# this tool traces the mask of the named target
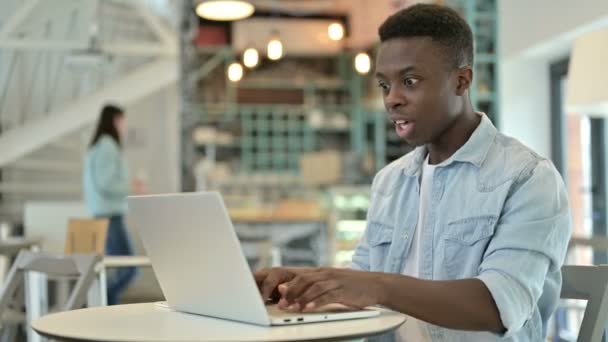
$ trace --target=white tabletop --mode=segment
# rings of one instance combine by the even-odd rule
[[[385,311],[379,316],[369,318],[343,321],[316,323],[278,327],[264,327],[172,311],[158,306],[153,303],[147,303],[90,308],[52,314],[34,321],[32,325],[37,332],[50,338],[74,341],[103,341],[148,342],[241,341],[247,342],[270,341],[339,340],[374,335],[397,328],[405,321],[405,316],[391,311]]]

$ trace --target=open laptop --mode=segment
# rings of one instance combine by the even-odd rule
[[[139,232],[157,278],[170,308],[178,311],[268,326],[351,319],[376,316],[381,312],[371,309],[352,311],[348,310],[314,313],[297,313],[281,311],[275,305],[265,306],[245,257],[223,201],[219,193],[215,192],[128,197],[128,212]]]

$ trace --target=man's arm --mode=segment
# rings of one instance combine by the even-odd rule
[[[448,281],[430,281],[394,274],[383,274],[380,279],[383,296],[379,299],[379,304],[436,325],[451,329],[478,331],[488,331],[500,334],[505,332],[505,328],[502,324],[498,310],[492,296],[482,281],[475,279],[471,279]]]
[[[566,189],[561,177],[549,160],[543,160],[524,171],[517,181],[512,193],[504,204],[503,210],[494,234],[486,250],[476,278],[484,283],[492,295],[500,314],[503,324],[507,329],[506,336],[510,336],[520,330],[533,315],[540,297],[544,296],[548,300],[558,301],[560,291],[558,279],[547,281],[549,275],[559,272],[564,260],[572,229],[571,218]]]
[[[328,268],[320,268],[315,271],[299,274],[286,284],[284,307],[294,303],[305,311],[312,311],[327,304],[340,303],[353,307],[362,308],[372,305],[381,305],[431,323],[453,329],[487,331],[502,333],[505,329],[501,322],[497,308],[489,291],[481,280],[473,279],[446,281],[431,281],[395,274]]]

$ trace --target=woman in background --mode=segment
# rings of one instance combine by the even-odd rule
[[[129,180],[127,164],[122,152],[121,140],[125,136],[126,126],[124,112],[121,108],[111,105],[105,105],[102,110],[97,126],[85,158],[84,167],[84,195],[86,204],[91,214],[98,218],[108,218],[109,224],[105,250],[106,255],[133,255],[133,250],[123,218],[126,208],[126,197],[129,192]],[[107,283],[108,305],[117,304],[121,293],[125,290],[135,277],[136,272],[135,268],[118,268],[114,274],[109,274]]]

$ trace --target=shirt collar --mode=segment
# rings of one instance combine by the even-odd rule
[[[497,130],[485,113],[476,113],[481,116],[481,121],[467,142],[456,151],[452,156],[442,163],[442,166],[446,166],[454,162],[470,163],[480,168],[487,156],[492,142],[497,134]],[[419,174],[423,163],[428,152],[426,146],[420,146],[415,149],[413,153],[403,159],[402,167],[406,175],[415,176]]]

